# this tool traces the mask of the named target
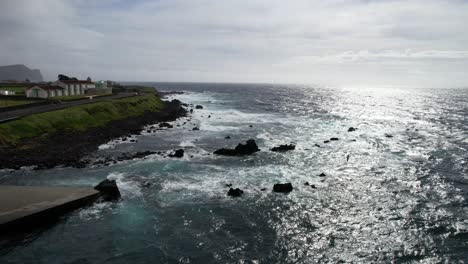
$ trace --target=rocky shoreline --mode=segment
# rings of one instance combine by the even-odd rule
[[[113,121],[102,127],[94,127],[82,132],[65,132],[56,134],[44,139],[33,138],[22,144],[23,147],[7,146],[0,147],[0,169],[19,169],[25,166],[35,166],[35,169],[46,169],[55,167],[60,165],[78,167],[83,167],[82,158],[98,150],[99,146],[113,139],[139,133],[141,132],[144,126],[161,122],[173,121],[180,117],[187,116],[187,111],[179,100],[175,100],[165,102],[165,107],[158,112],[149,112],[142,115],[121,120]],[[34,146],[29,148],[26,146]]]

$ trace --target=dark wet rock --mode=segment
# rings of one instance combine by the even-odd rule
[[[220,155],[231,156],[237,156],[253,154],[254,153],[260,151],[255,141],[256,140],[251,139],[247,140],[246,144],[242,144],[240,143],[234,148],[236,149],[231,149],[223,148],[215,151],[214,154]]]
[[[262,188],[259,190],[264,191],[268,190],[266,189],[268,188]]]
[[[193,113],[193,109],[190,109],[190,113]]]
[[[394,136],[390,134],[385,134],[385,137],[390,138],[392,138]]]
[[[231,137],[229,136],[227,136],[223,138],[227,139],[231,139]]]
[[[142,187],[147,188],[151,187],[153,184],[150,182],[143,182],[141,185]]]
[[[326,141],[322,142],[326,144],[330,142],[329,140],[325,140]]]
[[[316,186],[312,184],[312,185],[309,186],[314,189],[316,188]]]
[[[327,175],[325,173],[321,173],[320,175],[319,173],[319,177],[325,177]]]
[[[313,145],[320,148],[321,146],[318,144]]]
[[[211,115],[208,115],[208,118],[211,118]]]
[[[134,139],[132,139],[131,138],[130,142],[134,143],[138,141]]]
[[[348,129],[348,132],[353,132],[357,130],[357,128],[351,127]]]
[[[260,151],[255,141],[256,140],[250,139],[248,140],[247,140],[246,144],[238,144],[235,149],[236,152],[240,154],[238,155],[245,155],[254,153]]]
[[[228,196],[235,197],[239,197],[244,193],[243,190],[242,190],[238,188],[235,189],[231,188],[230,188],[227,194]]]
[[[203,109],[203,106],[201,105],[197,105],[196,104],[195,109]]]
[[[123,141],[127,141],[127,137],[124,137],[120,140]]]
[[[277,147],[274,147],[270,150],[276,152],[283,152],[291,150],[294,150],[295,149],[295,145],[291,144],[290,145],[286,144],[285,145],[281,145]]]
[[[254,125],[249,125],[250,128],[254,127],[252,126]]]
[[[228,187],[232,187],[232,184],[227,184],[224,186]]]
[[[196,131],[201,130],[197,127],[195,127],[191,130]]]
[[[356,142],[358,140],[355,139],[353,139],[349,141],[353,142]]]
[[[310,186],[309,182],[305,182],[304,185],[306,186]]]
[[[165,127],[168,128],[173,128],[173,125],[170,124],[166,122],[162,122],[164,123],[160,123],[159,126],[161,128]]]
[[[273,192],[286,193],[288,193],[292,191],[293,189],[293,187],[291,183],[286,183],[282,184],[274,184],[273,188]]]
[[[329,139],[331,140],[329,141],[338,141],[339,139],[340,138],[333,137]]]
[[[179,149],[177,150],[173,153],[169,155],[169,157],[182,158],[184,155],[184,151],[183,149]]]
[[[121,196],[121,195],[115,180],[109,180],[107,179],[101,182],[96,186],[93,188],[99,191],[104,200],[109,201],[118,200]]]

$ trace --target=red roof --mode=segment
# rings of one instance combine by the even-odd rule
[[[28,90],[34,88],[34,87],[38,87],[44,90],[51,90],[64,89],[63,87],[52,85],[35,85],[30,87],[29,86]]]
[[[92,84],[92,82],[85,80],[57,80],[64,83],[85,83]]]

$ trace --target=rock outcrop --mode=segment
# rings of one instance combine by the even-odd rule
[[[293,189],[293,187],[291,183],[286,183],[282,184],[275,184],[273,188],[273,192],[286,193],[288,193],[292,191]]]
[[[243,190],[242,190],[238,188],[235,189],[231,188],[230,188],[227,194],[228,196],[235,197],[239,197],[244,193]]]
[[[239,156],[252,154],[256,152],[260,151],[254,139],[248,139],[245,145],[240,143],[233,149],[231,149],[223,148],[215,151],[214,154],[220,155],[231,156]]]
[[[294,150],[295,149],[295,145],[291,144],[290,145],[286,144],[284,145],[282,145],[275,147],[272,148],[271,151],[278,152],[283,152],[291,150]]]
[[[98,184],[98,185],[93,188],[97,190],[98,190],[105,201],[112,201],[120,199],[121,195],[115,180],[110,180],[106,179]]]

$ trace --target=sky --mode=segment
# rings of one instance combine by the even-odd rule
[[[464,0],[280,0],[130,0],[0,0],[0,65],[24,64],[32,68],[39,68],[47,80],[55,80],[58,73],[84,78],[91,76],[94,80],[200,82],[243,82],[314,84],[345,86],[383,86],[468,87],[468,1]]]

